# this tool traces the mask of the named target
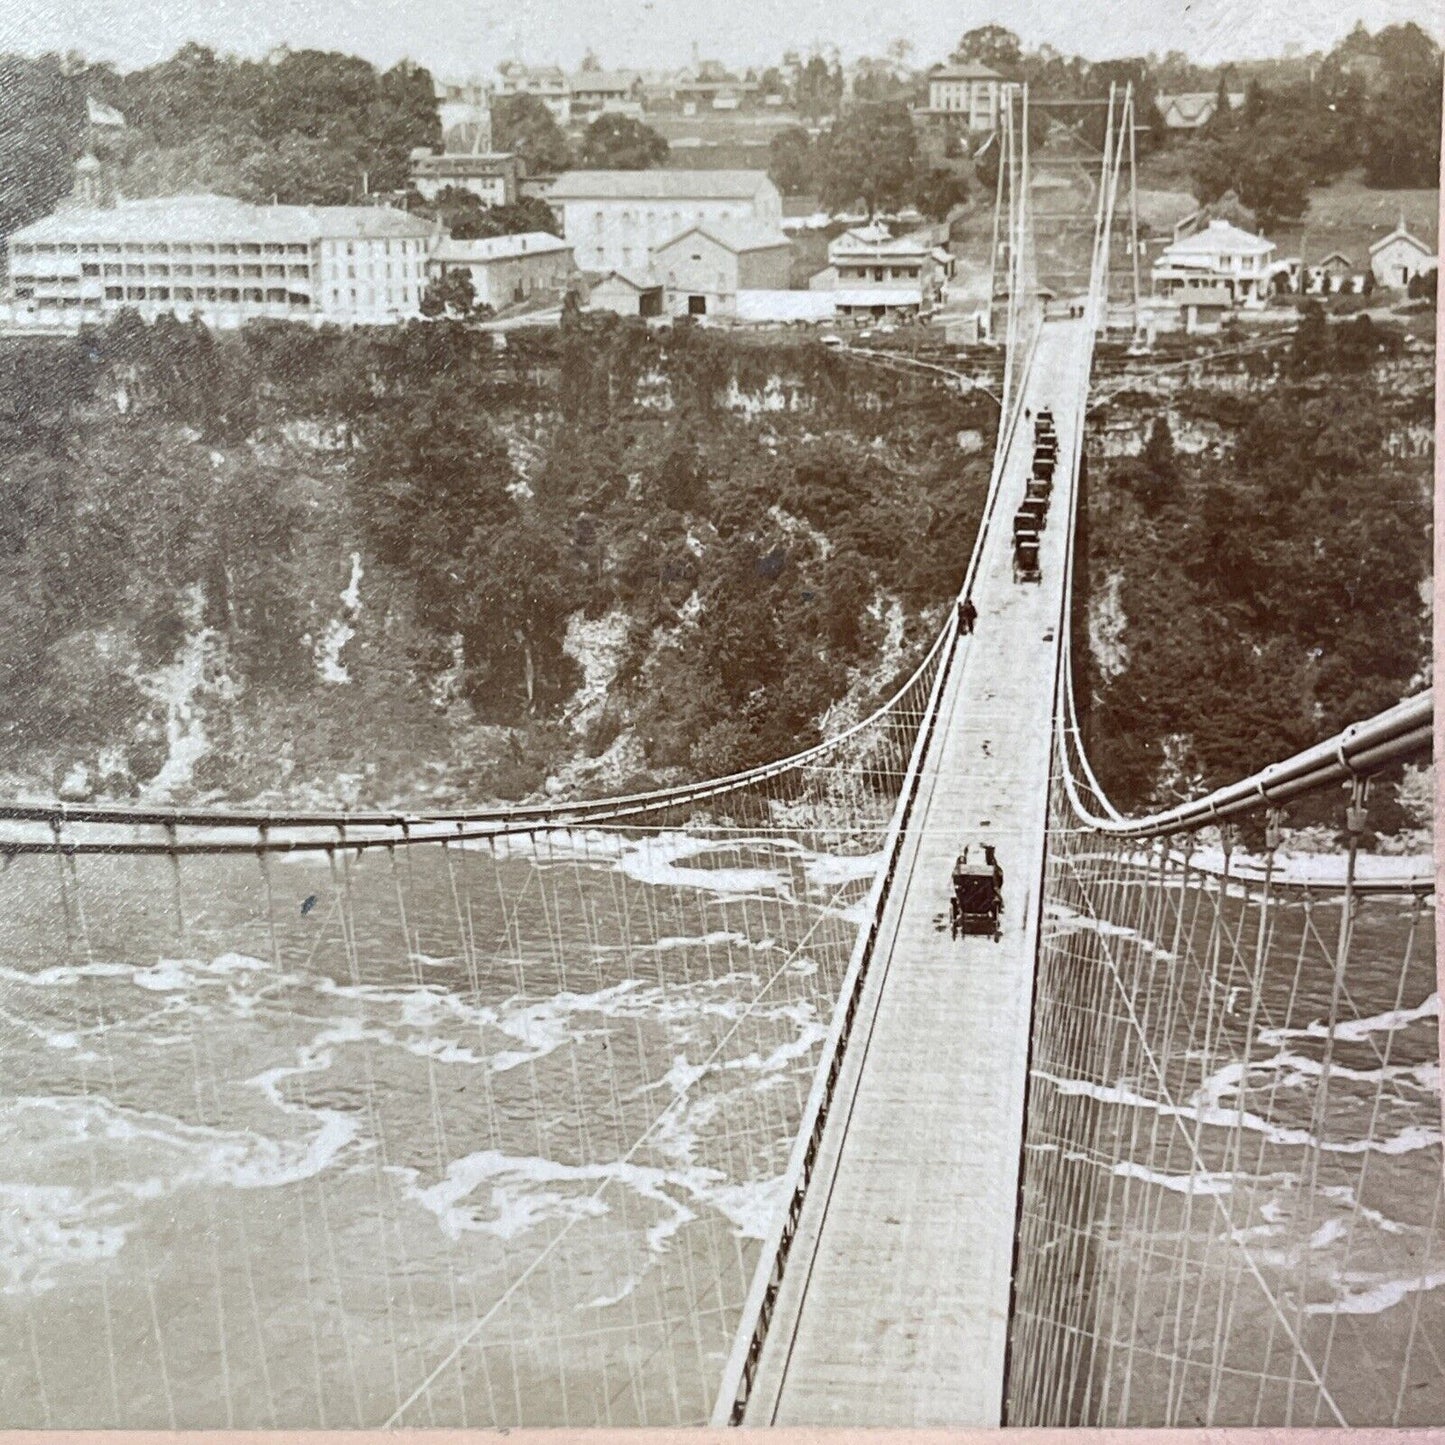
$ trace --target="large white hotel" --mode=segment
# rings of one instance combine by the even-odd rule
[[[72,331],[84,323],[102,322],[128,306],[148,320],[165,313],[225,328],[260,318],[380,325],[416,316],[427,279],[427,259],[440,234],[434,224],[389,207],[258,206],[213,194],[142,200],[62,211],[16,231],[8,240],[9,298],[4,317],[13,327]]]

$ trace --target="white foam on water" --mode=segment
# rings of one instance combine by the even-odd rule
[[[1349,1210],[1386,1233],[1399,1234],[1406,1232],[1405,1225],[1368,1206],[1357,1205],[1355,1190],[1347,1185],[1319,1187],[1318,1192],[1321,1196],[1340,1203]]]
[[[804,865],[804,871],[810,883],[818,887],[837,886],[856,881],[873,881],[882,867],[884,854],[880,851],[863,855],[842,855],[820,854],[812,856]]]
[[[0,966],[0,980],[29,987],[67,987],[85,978],[127,977],[135,971],[135,965],[93,962],[81,965],[56,965],[34,971],[19,970]]]
[[[1086,915],[1058,900],[1045,900],[1043,911],[1048,937],[1077,932],[1092,932],[1101,936],[1126,938],[1142,944],[1150,957],[1158,961],[1174,962],[1174,954],[1132,928],[1103,919]]]
[[[1413,1008],[1388,1011],[1364,1018],[1339,1022],[1332,1031],[1320,1020],[1313,1021],[1303,1029],[1276,1028],[1259,1031],[1259,1041],[1272,1046],[1281,1046],[1289,1039],[1302,1038],[1323,1039],[1332,1035],[1336,1041],[1359,1042],[1378,1032],[1394,1031],[1425,1020],[1438,1019],[1440,1015],[1440,994],[1431,993],[1421,1004]]]
[[[1355,1315],[1383,1313],[1414,1294],[1439,1288],[1445,1284],[1445,1269],[1405,1278],[1389,1278],[1353,1273],[1344,1274],[1337,1282],[1342,1292],[1335,1300],[1327,1302],[1313,1302],[1305,1306],[1305,1313],[1313,1315],[1346,1314]]]
[[[1307,1247],[1312,1250],[1324,1249],[1347,1234],[1348,1228],[1345,1220],[1337,1217],[1324,1222],[1309,1239]]]
[[[1307,1130],[1272,1124],[1263,1118],[1242,1109],[1229,1109],[1196,1095],[1196,1101],[1182,1106],[1143,1096],[1121,1085],[1107,1086],[1079,1080],[1067,1080],[1038,1071],[1035,1076],[1049,1081],[1065,1096],[1086,1096],[1105,1103],[1152,1111],[1163,1117],[1189,1118],[1203,1125],[1249,1130],[1278,1145],[1315,1148],[1335,1154],[1359,1154],[1371,1152],[1395,1156],[1437,1146],[1443,1138],[1439,1129],[1420,1125],[1408,1125],[1395,1135],[1369,1140],[1355,1140],[1335,1143],[1319,1141]],[[1233,1064],[1219,1074],[1238,1073],[1239,1066]]]
[[[1232,1175],[1208,1173],[1176,1175],[1162,1173],[1135,1162],[1126,1160],[1114,1162],[1109,1171],[1117,1177],[1133,1178],[1179,1194],[1202,1196],[1228,1195],[1234,1191],[1234,1180]],[[1088,1157],[1079,1155],[1080,1160]]]
[[[11,1013],[7,1010],[0,1008],[0,1020],[42,1042],[46,1047],[63,1051],[79,1051],[76,1056],[79,1062],[98,1062],[99,1056],[87,1050],[81,1050],[80,1037],[91,1037],[97,1032],[96,1028],[80,1030],[55,1030],[47,1029],[26,1018]]]
[[[36,1177],[0,1181],[0,1270],[11,1293],[53,1288],[55,1271],[114,1257],[141,1222],[147,1208],[178,1192],[194,1189],[266,1189],[301,1182],[326,1170],[353,1144],[354,1128],[346,1118],[319,1110],[321,1128],[297,1140],[274,1139],[253,1131],[192,1124],[158,1111],[126,1108],[103,1096],[79,1098],[23,1096],[0,1103],[0,1153],[13,1173],[22,1169]],[[87,1190],[54,1180],[88,1161],[106,1184]]]
[[[31,1185],[0,1182],[0,1295],[40,1294],[55,1288],[59,1270],[114,1258],[122,1249],[130,1225],[100,1221],[122,1206],[117,1191],[85,1191],[65,1185]]]

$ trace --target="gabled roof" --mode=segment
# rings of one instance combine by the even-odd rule
[[[1422,255],[1431,256],[1435,254],[1434,249],[1407,230],[1402,221],[1392,232],[1373,243],[1369,249],[1372,256],[1387,245],[1396,241],[1404,241],[1416,248]]]
[[[952,63],[938,66],[929,72],[928,79],[945,81],[954,80],[1001,80],[1005,79],[999,72],[979,62]]]
[[[848,231],[836,238],[829,246],[829,257],[920,257],[929,254],[932,248],[928,241],[914,236],[892,237],[881,225]]]
[[[1339,251],[1334,251],[1324,257],[1315,264],[1319,266],[1325,266],[1335,262],[1341,263],[1347,267],[1353,265],[1351,259],[1343,253]]]
[[[773,187],[764,171],[655,169],[642,171],[574,170],[561,174],[549,194],[549,200],[630,199],[648,200],[665,199],[751,199]]]
[[[1221,218],[1211,219],[1208,225],[1194,234],[1174,242],[1162,252],[1161,259],[1173,260],[1217,252],[1234,255],[1264,255],[1276,249],[1275,245],[1262,236],[1254,235]]]
[[[1161,94],[1156,97],[1156,106],[1162,115],[1172,108],[1186,123],[1203,123],[1213,116],[1217,103],[1217,91],[1205,91],[1167,95]],[[1229,101],[1232,109],[1239,109],[1244,105],[1246,98],[1245,93],[1229,93]]]
[[[668,249],[694,234],[706,236],[735,254],[778,248],[791,248],[792,242],[788,237],[770,224],[744,221],[712,220],[690,226],[653,248],[656,253]]]
[[[627,272],[617,268],[605,273],[593,282],[592,289],[596,289],[607,282],[615,279],[634,291],[647,291],[661,288],[662,282],[649,273],[635,272]]]

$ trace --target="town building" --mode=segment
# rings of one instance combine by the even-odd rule
[[[545,199],[561,216],[565,238],[574,246],[577,264],[585,272],[602,273],[616,271],[632,274],[648,266],[652,249],[676,236],[690,226],[715,222],[748,222],[779,227],[782,210],[781,194],[763,171],[658,169],[643,171],[570,171],[559,177]]]
[[[1197,285],[1179,293],[1179,310],[1184,330],[1189,334],[1215,334],[1221,329],[1224,317],[1232,309],[1233,299],[1227,287],[1218,283]]]
[[[1438,270],[1438,256],[1433,248],[1407,230],[1403,218],[1394,230],[1371,245],[1369,251],[1370,267],[1378,284],[1403,289],[1417,276]]]
[[[1156,106],[1166,127],[1172,130],[1196,131],[1206,128],[1214,118],[1218,109],[1218,91],[1165,94],[1156,96]],[[1238,110],[1244,105],[1246,97],[1241,93],[1227,93],[1231,110]]]
[[[11,325],[74,330],[84,323],[101,323],[130,306],[148,320],[165,313],[228,328],[259,317],[379,325],[418,315],[428,256],[436,237],[435,225],[389,207],[255,206],[229,197],[204,194],[119,202],[113,206],[60,212],[15,231],[8,240]]]
[[[885,226],[877,223],[848,230],[828,244],[829,266],[810,280],[810,289],[834,291],[839,313],[883,316],[892,312],[922,313],[931,310],[942,300],[945,283],[953,275],[954,262],[950,252],[932,242],[926,235],[893,237]]]
[[[558,66],[529,67],[518,62],[504,62],[498,68],[495,93],[500,97],[528,94],[539,98],[560,125],[567,125],[571,118],[571,91],[567,76]]]
[[[520,198],[548,200],[558,177],[554,174],[520,174],[518,180],[518,190]]]
[[[748,290],[786,290],[791,273],[792,243],[774,224],[741,221],[708,221],[690,227],[652,250],[653,271],[664,279],[668,310],[673,314],[735,316],[739,293]]]
[[[448,152],[487,152],[493,148],[489,93],[485,83],[473,79],[462,82],[435,80],[434,85],[444,150]]]
[[[589,120],[601,114],[622,114],[640,118],[643,113],[643,83],[640,74],[634,71],[611,71],[583,69],[569,78],[570,115],[575,121]]]
[[[934,67],[928,74],[929,96],[928,110],[931,114],[957,122],[969,130],[994,131],[1014,84],[992,68],[976,62]]]
[[[493,152],[436,154],[419,148],[411,154],[410,184],[428,201],[434,200],[440,192],[449,187],[467,191],[475,195],[488,207],[514,204],[518,196],[521,167],[515,154]]]
[[[676,75],[671,82],[671,100],[686,116],[709,110],[725,112],[738,110],[751,106],[761,88],[757,82],[740,78],[715,60],[701,60]]]
[[[1276,245],[1262,236],[1255,235],[1217,217],[1196,233],[1177,239],[1160,253],[1151,270],[1155,294],[1171,298],[1181,292],[1219,285],[1224,287],[1234,304],[1262,305],[1268,294],[1272,276],[1279,267],[1275,261]]]
[[[645,318],[655,318],[663,316],[665,303],[663,283],[649,271],[643,270],[630,273],[614,270],[595,281],[589,288],[588,308],[595,311],[607,311],[623,316],[639,316]]]
[[[442,279],[450,271],[465,270],[470,274],[477,302],[497,310],[528,301],[560,301],[567,291],[575,273],[572,247],[561,239],[544,231],[469,240],[443,239],[429,255],[427,271],[430,279]]]

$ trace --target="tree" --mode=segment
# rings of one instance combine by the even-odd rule
[[[1292,222],[1300,219],[1308,207],[1309,175],[1305,166],[1283,137],[1269,137],[1253,147],[1245,146],[1239,158],[1236,172],[1239,201],[1255,213],[1259,226],[1267,232],[1281,222]]]
[[[1418,26],[1411,23],[1386,27],[1372,38],[1360,26],[1337,51],[1337,56],[1371,55],[1379,61],[1379,74],[1366,95],[1355,97],[1358,135],[1367,184],[1375,187],[1430,186],[1438,185],[1441,123],[1441,57],[1434,40]]]
[[[461,320],[472,319],[478,308],[473,280],[469,269],[465,267],[452,267],[445,270],[442,276],[430,282],[425,289],[419,303],[422,314],[430,318],[436,318],[445,315]]]
[[[435,216],[455,239],[464,240],[537,232],[560,234],[558,222],[550,207],[538,197],[524,197],[509,205],[487,206],[473,191],[454,186],[442,187],[432,202],[419,200],[409,208],[418,214]]]
[[[499,150],[517,154],[525,163],[529,174],[554,174],[571,165],[571,155],[565,135],[543,101],[536,95],[518,94],[497,99],[493,104],[492,115],[494,140]]]
[[[792,196],[807,193],[816,183],[813,164],[813,145],[807,130],[800,126],[790,126],[772,135],[769,144],[768,174],[783,195]]]
[[[0,235],[5,235],[54,209],[55,204],[72,189],[73,178],[72,159],[82,131],[83,101],[55,55],[31,59],[15,55],[0,55],[0,177]]]
[[[959,175],[945,168],[932,168],[917,177],[913,193],[914,204],[929,219],[941,222],[947,220],[955,207],[966,203],[969,193],[967,185]]]
[[[949,57],[955,64],[976,63],[1004,72],[1016,70],[1022,63],[1022,47],[1018,36],[1003,26],[996,24],[989,24],[966,31]]]
[[[552,533],[537,519],[525,517],[475,529],[462,562],[461,630],[468,667],[468,691],[475,701],[485,701],[491,713],[505,715],[507,700],[523,704],[528,714],[560,698],[568,675],[563,644],[568,613],[576,604],[576,587],[569,584],[569,567]]]
[[[1213,135],[1220,135],[1228,133],[1232,127],[1233,113],[1226,72],[1221,70],[1216,88],[1215,107],[1208,123],[1208,132]]]
[[[340,146],[294,132],[249,156],[238,169],[243,198],[259,204],[341,205],[355,203],[362,194],[363,173],[351,146]]]
[[[582,168],[612,170],[643,170],[661,165],[666,161],[669,151],[668,143],[658,132],[630,116],[603,113],[589,125],[584,133],[579,161]]]
[[[1307,374],[1321,370],[1327,363],[1329,332],[1324,310],[1319,302],[1311,300],[1304,303],[1291,345],[1291,366],[1294,371]]]
[[[822,55],[813,54],[800,71],[795,87],[794,106],[805,118],[816,121],[836,113],[844,91],[844,80],[840,66],[835,65],[831,69]]]
[[[833,126],[824,138],[821,171],[821,191],[824,204],[837,211],[861,199],[871,216],[884,207],[897,207],[905,202],[914,182],[918,141],[908,108],[899,102],[855,106]]]
[[[1407,296],[1411,299],[1425,299],[1432,307],[1436,306],[1438,287],[1438,272],[1433,268],[1427,272],[1419,273],[1411,278],[1407,286]]]
[[[368,166],[368,188],[374,192],[400,191],[407,184],[411,152],[419,147],[435,148],[441,144],[442,134],[433,78],[426,69],[404,60],[379,77],[376,97],[367,112]]]
[[[1196,157],[1193,173],[1195,195],[1205,204],[1212,205],[1233,191],[1241,205],[1253,212],[1259,225],[1266,231],[1280,222],[1298,220],[1308,207],[1309,173],[1284,136],[1232,133],[1207,139]]]

